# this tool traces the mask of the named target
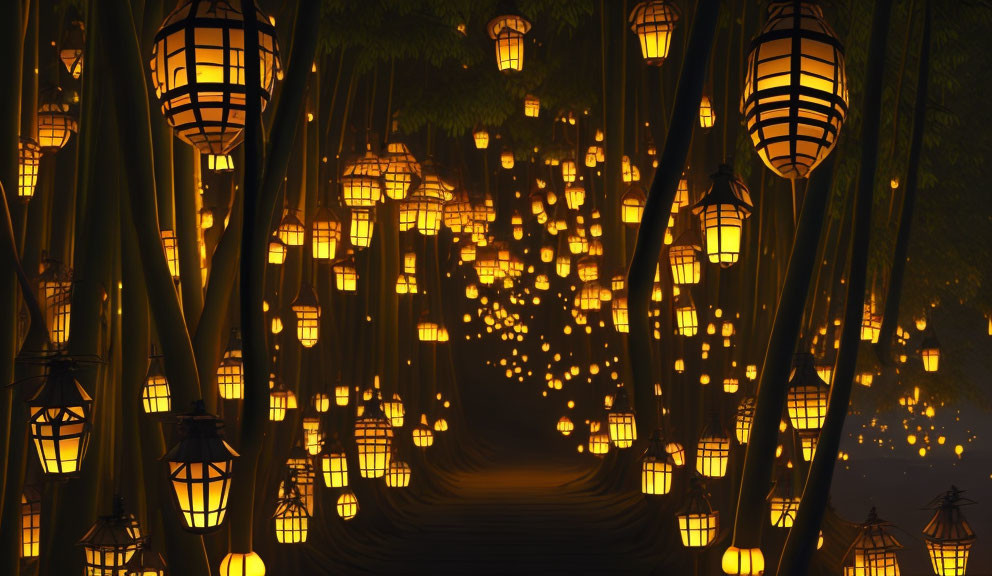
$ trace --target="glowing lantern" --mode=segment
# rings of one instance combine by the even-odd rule
[[[294,247],[304,245],[305,228],[302,223],[293,211],[287,211],[276,230],[276,235],[288,246]]]
[[[716,121],[716,113],[708,95],[704,94],[701,99],[699,110],[699,122],[700,126],[704,131],[708,130],[714,126]]]
[[[821,428],[826,415],[827,404],[829,396],[829,388],[816,372],[812,354],[803,353],[796,355],[792,372],[788,385],[787,400],[787,410],[793,426],[798,430],[817,430]]]
[[[499,15],[488,23],[487,28],[490,38],[495,41],[496,58],[498,69],[502,72],[519,71],[523,69],[524,55],[524,41],[523,36],[530,30],[531,24],[521,16],[513,14]]]
[[[932,327],[924,337],[920,347],[920,352],[925,372],[937,372],[939,367],[940,353],[940,347]]]
[[[359,509],[357,497],[355,495],[351,490],[347,489],[339,496],[336,505],[336,510],[339,516],[344,520],[352,520],[357,514]]]
[[[205,412],[202,402],[198,402],[192,412],[178,416],[177,425],[180,441],[169,450],[163,458],[167,462],[174,501],[180,510],[184,529],[196,533],[208,533],[218,528],[225,518],[232,475],[233,462],[239,455],[223,440],[222,433],[223,421]]]
[[[898,562],[895,551],[902,548],[901,544],[886,529],[893,525],[878,518],[876,511],[872,508],[866,521],[860,526],[858,534],[851,548],[854,553],[853,566],[855,576],[899,576],[900,572]]]
[[[308,348],[313,347],[319,340],[319,322],[321,314],[321,309],[312,286],[305,282],[301,286],[299,292],[290,307],[296,315],[297,323],[297,338],[302,345]]]
[[[749,548],[743,549],[731,546],[724,553],[722,557],[721,564],[724,574],[746,576],[759,576],[764,574],[765,566],[763,554],[759,548]]]
[[[961,505],[970,504],[974,502],[961,497],[961,492],[953,485],[950,490],[931,503],[931,507],[936,507],[936,512],[923,531],[924,536],[934,572],[938,576],[965,576],[970,549],[976,539],[975,534],[960,509]]]
[[[264,563],[259,555],[253,551],[248,553],[229,553],[224,557],[220,566],[220,576],[265,576],[265,567]]]
[[[358,275],[353,261],[349,258],[334,265],[333,269],[335,277],[335,286],[338,291],[353,293],[357,291],[357,285]]]
[[[59,349],[66,344],[68,340],[71,316],[72,271],[48,259],[45,263],[45,268],[38,281],[39,293],[39,301],[43,306],[51,343]]]
[[[41,492],[32,486],[26,486],[21,498],[20,507],[20,558],[27,558],[38,557],[40,552],[41,514]]]
[[[243,364],[240,358],[233,358],[229,357],[222,360],[217,371],[217,376],[219,392],[221,398],[231,400],[242,399],[244,395]]]
[[[36,187],[42,153],[41,147],[33,139],[25,137],[21,137],[18,142],[18,166],[19,170],[18,189],[18,197],[23,200],[29,200],[34,195]]]
[[[608,434],[599,430],[597,421],[597,431],[590,433],[588,445],[588,449],[589,453],[598,456],[602,456],[608,453],[610,444],[610,439]]]
[[[383,404],[384,413],[389,421],[391,426],[395,428],[402,427],[404,423],[405,411],[401,397],[398,393],[394,393],[391,400],[384,401]]]
[[[233,157],[229,154],[225,154],[217,155],[208,153],[207,158],[208,169],[215,172],[232,172],[234,169]]]
[[[661,495],[668,494],[671,490],[672,477],[674,468],[670,456],[666,453],[660,433],[655,431],[647,448],[641,458],[641,493],[648,495]]]
[[[625,224],[636,226],[640,224],[646,202],[646,195],[642,187],[635,185],[628,188],[621,197],[621,221]]]
[[[816,446],[818,442],[819,434],[819,430],[812,430],[808,431],[800,431],[799,433],[800,444],[803,461],[810,462],[815,454]]]
[[[411,466],[405,462],[399,460],[394,457],[391,461],[389,469],[387,473],[385,481],[387,486],[393,488],[405,488],[409,486],[411,475]]]
[[[757,152],[767,166],[780,176],[793,179],[806,177],[829,153],[835,144],[846,115],[848,96],[843,48],[824,19],[820,7],[808,2],[775,2],[769,5],[768,20],[758,37],[754,40],[749,54],[741,107],[747,128]]]
[[[312,258],[319,260],[333,260],[336,256],[337,248],[341,241],[341,223],[335,219],[332,213],[326,208],[322,207],[317,212],[312,225]]]
[[[276,502],[276,510],[273,516],[275,527],[276,540],[282,544],[305,543],[308,537],[308,528],[310,515],[299,491],[291,476],[283,484],[283,494]]]
[[[341,178],[342,192],[342,203],[351,208],[373,208],[381,199],[382,191],[379,179],[385,166],[381,159],[370,150],[367,150],[363,156],[351,162],[346,165]]]
[[[85,555],[84,567],[86,576],[103,576],[123,574],[127,564],[142,545],[142,539],[138,523],[134,516],[123,511],[123,498],[116,497],[112,514],[100,517],[89,529],[77,544],[83,547]]]
[[[359,471],[363,478],[380,478],[385,475],[388,469],[393,433],[392,428],[382,410],[377,392],[372,398],[365,402],[363,415],[357,419],[355,425],[355,439],[358,450]]]
[[[773,527],[782,528],[792,528],[797,514],[801,498],[795,495],[791,477],[792,469],[786,468],[781,470],[768,499],[769,500],[770,522]]]
[[[38,136],[38,144],[44,152],[54,152],[64,147],[73,133],[77,131],[77,123],[74,117],[69,113],[69,105],[63,102],[60,87],[42,96],[42,102],[37,114]]]
[[[687,337],[692,337],[696,335],[698,328],[697,314],[690,294],[686,292],[676,297],[675,305],[676,321],[678,329],[680,335]]]
[[[63,33],[59,47],[59,57],[66,69],[74,79],[79,79],[81,75],[83,62],[83,53],[85,45],[85,31],[83,22],[75,20],[70,25]]]
[[[382,171],[386,196],[393,200],[401,200],[405,198],[411,187],[415,176],[419,177],[421,173],[419,165],[404,142],[392,142],[387,145],[387,152],[384,156],[385,166]]]
[[[342,488],[348,486],[348,468],[347,459],[343,449],[339,443],[335,443],[335,447],[331,449],[331,452],[321,456],[320,461],[321,470],[326,488]]]
[[[280,422],[284,420],[288,409],[288,404],[289,394],[280,381],[274,384],[270,377],[269,412],[269,420],[275,422]]]
[[[569,159],[562,161],[561,166],[562,178],[565,183],[568,184],[575,182],[577,175],[577,166],[574,160]]]
[[[487,149],[489,144],[490,137],[488,131],[482,128],[477,128],[473,133],[473,138],[476,149]]]
[[[584,204],[586,195],[584,187],[574,184],[566,187],[565,192],[565,196],[567,207],[571,210],[577,210]]]
[[[501,162],[501,166],[505,169],[512,169],[515,164],[515,160],[513,151],[505,147],[500,156]]]
[[[750,215],[752,207],[748,190],[741,180],[734,175],[730,166],[723,164],[712,177],[713,183],[709,191],[693,208],[693,213],[699,216],[705,239],[706,252],[711,263],[718,263],[725,268],[738,261],[741,244],[742,221]]]
[[[664,0],[647,0],[636,5],[630,15],[629,20],[633,31],[637,34],[640,44],[642,56],[646,64],[659,66],[664,63],[669,51],[673,32],[679,16],[677,8],[671,3]]]
[[[434,436],[433,432],[429,426],[426,414],[422,414],[420,423],[413,427],[412,432],[413,445],[419,448],[427,448],[433,445],[434,440]]]
[[[556,430],[564,436],[566,437],[570,435],[574,429],[574,425],[572,421],[566,416],[562,416],[556,424]]]
[[[153,360],[150,364],[142,389],[142,404],[145,413],[165,413],[171,411],[171,396],[168,382],[162,372],[160,364],[157,360]]]
[[[127,564],[124,576],[166,576],[166,565],[162,556],[151,548],[147,537],[143,539],[140,547]]]
[[[874,297],[872,297],[870,303],[865,305],[861,328],[861,335],[860,339],[863,341],[869,341],[873,343],[877,343],[880,334],[881,322],[881,317],[874,314]]]
[[[538,117],[540,112],[540,100],[535,96],[531,95],[527,95],[524,100],[524,112],[526,117]]]
[[[608,414],[609,437],[617,448],[629,448],[637,438],[635,415],[629,401],[626,389],[622,384],[618,388],[612,407]]]
[[[739,403],[735,416],[735,435],[739,443],[743,445],[747,444],[749,440],[751,427],[755,408],[755,399],[752,397],[743,397]]]
[[[672,271],[674,285],[680,286],[696,284],[700,281],[701,266],[697,254],[701,249],[697,234],[690,228],[682,233],[669,249],[669,260]]]
[[[351,211],[350,232],[349,236],[352,245],[356,248],[362,249],[370,246],[374,228],[374,214],[372,210],[360,209],[354,209]]]
[[[629,320],[628,303],[626,295],[618,295],[613,298],[611,310],[614,326],[618,333],[629,333]]]
[[[51,362],[45,383],[28,402],[30,435],[34,443],[42,469],[48,475],[74,475],[78,473],[88,445],[90,430],[90,415],[92,400],[73,375],[71,364],[63,359]]]
[[[246,119],[244,16],[236,3],[185,0],[168,15],[154,38],[151,63],[151,81],[165,117],[181,139],[207,154],[226,154],[239,142]],[[279,65],[275,28],[266,15],[256,8],[255,16],[258,39],[260,84],[257,88],[263,111],[269,99]]]
[[[719,514],[711,506],[704,486],[699,479],[693,478],[686,503],[676,514],[680,534],[683,546],[689,548],[703,548],[709,546],[716,537],[719,525]]]
[[[281,239],[276,236],[271,236],[269,242],[267,256],[267,263],[275,265],[280,265],[284,263],[287,255],[287,249],[286,245]],[[178,263],[174,264],[175,259],[169,259],[170,263],[170,273],[174,265],[176,269],[176,273],[173,278],[178,278]],[[163,243],[166,239],[165,236],[166,232],[172,233],[170,231],[163,231]],[[173,246],[172,251],[175,252],[174,244],[175,240],[173,235],[172,240]],[[167,257],[168,259],[169,249],[167,246]]]
[[[715,417],[711,417],[701,434],[697,446],[696,471],[705,477],[716,478],[721,478],[725,476],[730,450],[730,440],[724,432],[720,423]]]

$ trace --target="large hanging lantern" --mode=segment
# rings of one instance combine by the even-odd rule
[[[133,556],[142,546],[142,538],[138,523],[134,516],[123,511],[123,498],[117,497],[114,503],[113,514],[99,517],[78,543],[84,550],[85,556],[84,567],[86,576],[115,576],[123,574],[126,566]]]
[[[703,476],[711,478],[721,478],[725,476],[730,452],[730,440],[719,421],[716,417],[711,417],[701,433],[697,446],[696,471]]]
[[[207,154],[226,154],[237,145],[246,121],[246,111],[244,19],[239,3],[226,0],[186,0],[168,15],[154,38],[152,57],[150,64],[152,84],[165,116],[181,139]],[[279,64],[275,28],[264,13],[256,9],[260,74],[258,90],[263,111],[269,100]]]
[[[931,507],[936,507],[935,513],[923,531],[924,537],[934,572],[938,576],[965,576],[970,549],[976,540],[975,534],[960,509],[962,505],[975,503],[970,500],[961,497],[961,491],[952,485],[950,490],[931,503]]]
[[[171,411],[171,394],[169,384],[162,371],[160,363],[157,359],[153,359],[150,363],[149,368],[142,389],[142,405],[145,413],[166,413]]]
[[[878,518],[875,508],[872,508],[866,521],[860,526],[858,534],[850,550],[854,552],[853,561],[853,574],[857,576],[899,576],[900,572],[895,550],[903,548],[896,538],[892,535],[888,529],[892,524]]]
[[[524,36],[530,30],[531,24],[521,16],[513,14],[499,15],[488,23],[487,28],[490,38],[495,41],[496,60],[499,71],[504,72],[518,71],[522,70],[524,61]]]
[[[750,214],[752,206],[748,190],[741,180],[734,175],[730,166],[723,163],[712,177],[713,183],[709,191],[693,208],[693,213],[699,216],[705,239],[706,252],[711,263],[717,263],[727,268],[738,260],[741,246],[742,223]]]
[[[647,0],[636,5],[629,16],[630,28],[637,34],[640,44],[641,52],[646,64],[659,66],[663,64],[668,55],[675,25],[679,17],[679,12],[675,5],[665,0]]]
[[[381,407],[380,399],[377,392],[374,396],[365,402],[363,415],[358,418],[355,424],[355,439],[358,451],[358,458],[360,474],[364,478],[380,478],[387,473],[390,457],[393,431]]]
[[[74,377],[70,361],[61,359],[51,362],[46,382],[28,402],[30,435],[34,443],[42,469],[48,475],[70,476],[78,474],[82,461],[85,456],[90,434],[90,420],[92,400]]]
[[[674,467],[670,457],[664,449],[664,444],[660,431],[655,431],[651,438],[650,442],[641,459],[641,492],[647,495],[663,495],[670,493]]]
[[[821,428],[825,419],[829,395],[829,388],[816,372],[813,354],[803,353],[796,355],[792,372],[788,385],[787,400],[787,410],[791,421],[796,430],[817,430]]]
[[[321,310],[316,294],[309,283],[304,282],[301,286],[299,292],[290,307],[296,315],[297,323],[297,338],[304,347],[311,348],[319,341],[319,325]]]
[[[673,283],[678,286],[697,284],[700,280],[701,266],[697,253],[702,249],[697,235],[693,229],[689,228],[678,237],[669,249],[669,260],[673,277]]]
[[[233,462],[239,455],[223,440],[222,433],[223,421],[205,411],[202,402],[198,402],[192,412],[178,416],[177,427],[181,440],[166,453],[163,459],[168,464],[170,481],[175,502],[180,511],[184,529],[199,534],[208,533],[217,529],[225,519],[232,474]]]
[[[820,7],[808,2],[776,2],[769,4],[767,23],[752,44],[749,55],[741,106],[747,128],[757,152],[767,167],[782,177],[793,179],[806,177],[830,152],[835,144],[847,112],[848,95],[843,47],[823,17]]]
[[[618,389],[612,406],[608,414],[609,436],[614,445],[618,448],[629,448],[637,438],[636,424],[634,411],[630,405],[629,398],[625,386],[621,385]]]
[[[69,110],[69,105],[63,101],[61,88],[56,88],[41,96],[42,103],[39,108],[37,116],[38,134],[38,143],[43,152],[55,152],[64,147],[73,133],[77,131],[77,122]]]
[[[689,548],[705,548],[715,540],[719,525],[719,514],[711,506],[703,483],[697,478],[693,478],[686,503],[676,514],[680,534],[683,546]]]

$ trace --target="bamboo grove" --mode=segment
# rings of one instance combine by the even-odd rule
[[[658,523],[663,573],[899,575],[899,538],[874,509],[862,518],[840,519],[827,502],[848,416],[895,412],[921,455],[943,451],[963,457],[970,439],[949,437],[931,421],[959,401],[989,406],[960,363],[992,337],[988,281],[987,201],[974,188],[981,166],[953,131],[973,108],[961,107],[963,87],[974,87],[965,33],[990,19],[981,3],[950,8],[932,0],[845,2],[718,0],[429,0],[356,3],[345,0],[15,0],[1,19],[0,176],[4,194],[2,266],[0,573],[98,575],[356,573],[392,525],[414,522],[404,508],[450,490],[453,471],[479,460],[462,400],[484,382],[515,381],[533,389],[520,408],[540,403],[555,414],[541,425],[561,433],[558,447],[593,461],[586,482],[597,490],[636,494]],[[963,576],[976,536],[960,508],[971,501],[955,486],[932,502],[933,520],[921,529],[933,574]],[[970,144],[988,151],[984,133]]]

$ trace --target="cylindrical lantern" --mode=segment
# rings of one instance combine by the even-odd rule
[[[513,14],[503,14],[490,21],[487,27],[490,38],[495,41],[496,60],[499,71],[504,72],[518,71],[522,70],[524,61],[524,36],[530,30],[531,24],[521,16]]]
[[[796,355],[792,372],[788,383],[787,402],[787,410],[793,426],[798,430],[817,430],[821,428],[825,419],[829,394],[829,388],[817,373],[812,354],[802,353]]]
[[[858,534],[848,553],[853,552],[854,576],[899,576],[900,571],[895,551],[903,547],[888,529],[892,524],[878,518],[875,508],[872,508],[866,521],[859,528]]]
[[[665,450],[661,432],[656,430],[652,437],[648,446],[641,458],[641,492],[647,495],[663,495],[670,493],[674,467],[670,457]]]
[[[38,557],[40,552],[41,514],[41,492],[33,486],[26,486],[21,497],[20,524],[19,534],[20,540],[20,558],[26,558]]]
[[[923,363],[924,370],[927,372],[937,372],[939,367],[940,353],[940,345],[932,328],[929,328],[922,341],[920,347],[920,352]]]
[[[276,539],[281,544],[303,543],[307,541],[310,515],[299,491],[291,476],[283,484],[283,494],[276,502],[276,509],[273,515]]]
[[[843,47],[823,17],[820,7],[809,2],[775,1],[769,5],[767,22],[758,37],[754,40],[749,54],[741,107],[748,132],[759,155],[768,168],[783,177],[793,179],[806,177],[829,153],[835,144],[847,112],[848,94]]]
[[[697,284],[700,280],[701,266],[697,254],[701,249],[698,237],[694,230],[690,228],[682,232],[669,249],[669,262],[671,267],[674,284],[678,286]]]
[[[149,368],[142,389],[142,405],[145,413],[168,413],[171,409],[171,396],[169,384],[162,371],[160,363],[157,359],[153,359],[150,363]]]
[[[26,201],[33,197],[36,188],[42,152],[41,148],[37,142],[30,138],[22,136],[18,141],[18,166],[19,170],[18,189],[17,188],[19,198]]]
[[[612,406],[608,414],[609,436],[614,445],[618,448],[629,448],[637,438],[635,415],[630,403],[625,386],[621,385],[618,389]]]
[[[686,503],[676,514],[680,534],[683,546],[689,548],[703,548],[708,546],[715,540],[719,526],[719,515],[717,511],[713,510],[703,483],[698,478],[693,478]]]
[[[714,415],[702,430],[697,446],[696,471],[703,476],[711,478],[721,478],[725,476],[730,452],[730,440],[718,419]]]
[[[322,455],[320,459],[322,476],[326,487],[333,488],[343,488],[348,486],[348,467],[346,455],[340,444],[336,442],[329,453]]]
[[[223,421],[205,411],[202,402],[198,402],[193,411],[178,417],[177,425],[180,441],[167,452],[163,459],[168,464],[170,481],[174,501],[180,510],[184,528],[191,532],[203,534],[218,529],[226,516],[234,459],[240,456],[223,440],[222,433]]]
[[[357,515],[359,508],[357,497],[355,495],[350,489],[345,489],[339,497],[336,504],[336,510],[339,516],[344,520],[351,520]]]
[[[242,134],[246,117],[244,16],[238,2],[203,0],[184,0],[168,15],[154,38],[150,65],[152,84],[165,116],[181,139],[207,154],[226,154],[235,147]],[[263,111],[269,99],[279,65],[275,28],[266,15],[256,9],[260,73],[258,90]]]
[[[317,260],[333,260],[336,256],[338,247],[342,239],[341,224],[326,207],[321,207],[314,218],[312,226],[312,257]]]
[[[305,282],[301,286],[299,292],[290,307],[296,315],[297,323],[297,339],[304,347],[311,348],[319,341],[319,327],[321,312],[321,308],[317,300],[316,294],[309,283]]]
[[[629,16],[631,28],[637,35],[640,43],[642,56],[646,64],[659,66],[664,63],[669,51],[673,32],[679,16],[678,10],[674,4],[664,0],[646,0],[636,5]]]
[[[716,113],[709,97],[704,94],[701,99],[699,110],[699,123],[704,132],[707,131],[715,125],[716,119]]]
[[[386,476],[386,486],[393,488],[405,488],[409,486],[411,475],[411,469],[410,465],[393,457],[391,460],[389,469]]]
[[[372,398],[365,402],[363,415],[357,419],[355,425],[355,439],[358,451],[358,458],[360,474],[364,478],[380,478],[385,475],[388,469],[393,435],[393,431],[381,407],[380,399],[377,392]]]
[[[707,193],[693,208],[693,213],[699,217],[705,240],[706,252],[711,263],[718,263],[723,267],[727,267],[738,261],[741,245],[742,223],[750,214],[752,207],[748,190],[741,180],[734,175],[730,166],[722,164],[712,176],[713,184]]]
[[[393,200],[403,200],[411,188],[415,178],[419,178],[421,174],[420,166],[404,142],[390,142],[387,146],[387,151],[383,158],[385,166],[382,172],[386,196]]]

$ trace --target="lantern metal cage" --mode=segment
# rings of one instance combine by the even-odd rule
[[[152,85],[165,117],[180,138],[205,154],[226,154],[238,144],[246,119],[244,16],[237,3],[226,0],[186,0],[168,15],[154,38],[150,65]],[[279,66],[278,49],[274,27],[262,10],[256,10],[260,74],[258,91],[263,111],[269,99]]]
[[[43,152],[55,152],[64,147],[70,138],[77,130],[77,121],[71,113],[69,104],[63,100],[61,88],[56,87],[53,89],[45,91],[40,98],[41,102],[37,115],[38,143]]]
[[[312,348],[319,341],[319,334],[321,310],[315,291],[310,283],[304,282],[301,286],[297,295],[290,307],[296,315],[297,325],[296,329],[298,341],[306,348]]]
[[[697,313],[690,293],[686,291],[675,298],[674,308],[676,319],[676,323],[679,334],[685,337],[692,337],[696,335],[698,331],[698,322]]]
[[[296,215],[294,210],[287,210],[276,230],[276,234],[287,246],[292,247],[303,246],[306,230],[303,224]]]
[[[710,262],[719,264],[723,267],[728,267],[737,262],[740,254],[743,222],[750,214],[753,208],[748,189],[740,179],[734,175],[730,166],[723,163],[712,176],[712,186],[704,197],[692,207],[693,214],[699,216],[705,240],[705,248]]]
[[[487,28],[490,38],[494,41],[498,71],[505,72],[513,72],[522,70],[524,62],[524,35],[530,31],[531,23],[521,16],[514,14],[506,14],[495,17],[488,23]]]
[[[35,192],[39,172],[42,150],[37,141],[31,138],[22,136],[18,141],[18,197],[22,200],[26,201],[31,199]]]
[[[607,415],[609,435],[612,442],[617,448],[623,449],[631,447],[637,439],[637,435],[635,415],[630,403],[628,394],[625,386],[619,385],[613,403]]]
[[[618,333],[629,333],[629,315],[628,300],[625,292],[620,294],[616,294],[613,299],[611,306],[611,311],[613,323],[615,328]]]
[[[947,492],[930,503],[930,508],[935,509],[934,515],[923,530],[924,537],[934,572],[938,576],[965,576],[970,550],[976,539],[975,533],[961,511],[963,505],[974,504],[974,501],[961,497],[962,491],[953,486]]]
[[[690,487],[685,504],[676,514],[678,526],[683,546],[687,548],[704,548],[709,546],[716,538],[719,528],[719,512],[713,509],[704,485],[700,478],[692,477]]]
[[[374,230],[375,218],[374,220],[375,212],[371,209],[356,209],[351,210],[351,214],[349,236],[351,244],[354,248],[361,249],[367,248],[371,245],[371,241]]]
[[[233,400],[243,399],[244,393],[243,365],[240,358],[229,357],[222,360],[219,365],[217,371],[218,390],[219,394],[222,399]]]
[[[124,511],[122,498],[116,497],[112,514],[99,517],[77,544],[82,547],[85,555],[84,564],[86,576],[107,576],[123,574],[126,566],[133,556],[143,545],[142,535],[137,521],[133,515]]]
[[[357,514],[359,510],[359,505],[358,500],[354,493],[349,489],[345,489],[339,497],[336,503],[336,510],[339,516],[346,521],[353,519]]]
[[[422,414],[420,422],[414,426],[411,432],[414,446],[420,448],[427,448],[433,445],[434,440],[434,436],[433,432],[428,424],[428,420],[426,414]]]
[[[755,407],[755,397],[747,396],[740,400],[735,415],[735,435],[738,442],[742,445],[746,445],[749,440]]]
[[[701,243],[695,230],[690,227],[681,233],[669,249],[669,260],[673,277],[673,283],[678,286],[697,284],[700,280],[701,266],[697,253],[702,250]]]
[[[89,443],[92,400],[74,376],[71,361],[60,357],[49,364],[46,382],[28,402],[30,435],[34,443],[42,469],[46,474],[68,477],[78,474]]]
[[[702,431],[697,445],[696,470],[702,476],[712,478],[721,478],[725,476],[730,452],[730,440],[717,417],[712,415]]]
[[[876,510],[873,506],[865,523],[860,525],[857,536],[845,556],[853,554],[853,569],[852,573],[858,576],[899,576],[900,572],[896,551],[903,547],[888,529],[893,525],[881,519],[877,516]]]
[[[131,559],[127,564],[122,576],[165,576],[167,572],[167,565],[161,555],[151,548],[148,538],[143,538],[141,547],[132,555]]]
[[[273,516],[276,540],[282,544],[306,543],[308,536],[309,521],[311,515],[303,501],[303,497],[290,474],[283,483],[282,494],[276,501],[276,508]]]
[[[629,16],[629,22],[633,31],[638,37],[641,49],[642,56],[646,64],[650,65],[659,66],[663,64],[668,55],[675,26],[680,14],[678,9],[673,3],[663,0],[647,0],[636,5]]]
[[[411,468],[409,464],[398,459],[394,456],[391,460],[385,481],[387,486],[393,488],[405,488],[409,486],[411,475]]]
[[[350,208],[372,208],[380,201],[382,193],[380,179],[382,172],[386,165],[370,148],[364,155],[347,164],[340,179],[342,190],[342,203]]]
[[[312,257],[317,260],[333,260],[336,256],[338,247],[342,239],[342,229],[340,221],[325,207],[320,207],[317,212],[312,223],[311,238]]]
[[[335,286],[338,291],[349,293],[353,293],[357,291],[358,274],[353,259],[349,257],[348,259],[338,262],[333,266],[333,270],[335,278]]]
[[[24,488],[20,503],[20,527],[19,534],[20,544],[19,553],[21,558],[31,558],[38,557],[40,553],[41,519],[41,491],[34,486],[29,485]]]
[[[932,373],[937,372],[939,368],[940,353],[941,353],[940,345],[937,339],[936,334],[932,327],[928,327],[926,332],[920,345],[920,354],[925,372]]]
[[[652,435],[648,446],[641,458],[641,493],[648,495],[661,495],[668,494],[671,490],[674,467],[671,456],[666,452],[662,434],[660,430],[656,430]]]
[[[704,94],[701,99],[699,109],[699,123],[704,132],[707,131],[715,125],[716,119],[716,113],[709,96]]]
[[[405,198],[412,187],[415,180],[421,177],[421,167],[405,143],[395,141],[387,144],[387,150],[382,159],[385,165],[382,171],[386,197],[393,200],[401,200]]]
[[[277,236],[272,236],[269,240],[267,256],[267,263],[275,265],[281,265],[284,263],[287,256],[287,247],[284,241]],[[178,266],[176,266],[176,271],[178,271]],[[178,276],[174,275],[175,279]]]
[[[294,446],[286,463],[292,485],[299,493],[300,497],[311,517],[315,510],[315,484],[316,474],[310,459],[310,454],[301,443]],[[286,494],[288,485],[285,481],[280,489],[280,494]]]
[[[398,393],[394,393],[391,399],[383,402],[383,406],[384,412],[391,426],[395,428],[403,427],[405,419],[405,408],[402,399]]]
[[[631,185],[624,193],[621,198],[621,222],[631,226],[636,226],[640,224],[646,203],[646,194],[642,186],[636,185]]]
[[[43,307],[51,344],[58,349],[63,348],[68,341],[71,316],[72,270],[51,259],[46,259],[44,263],[44,270],[38,279],[39,295],[39,301]]]
[[[780,468],[772,489],[768,495],[770,523],[775,528],[792,528],[799,508],[801,498],[795,494],[792,476],[793,471],[790,467]]]
[[[355,441],[357,446],[359,469],[362,478],[381,478],[387,473],[390,459],[393,431],[388,420],[382,410],[380,398],[377,391],[374,396],[365,402],[363,414],[355,422]]]
[[[808,2],[776,1],[769,5],[767,23],[752,43],[748,58],[741,107],[748,132],[757,151],[766,166],[782,177],[793,179],[804,178],[829,154],[836,142],[848,110],[848,92],[843,47],[823,17],[820,7]]]
[[[142,389],[142,405],[145,413],[153,414],[160,413],[167,413],[171,411],[171,394],[168,381],[162,371],[161,365],[157,358],[153,358],[149,365],[149,368]]]
[[[349,483],[348,476],[348,464],[346,455],[343,448],[336,440],[335,443],[328,453],[323,454],[320,458],[320,464],[325,486],[331,488],[343,488],[347,487]]]
[[[796,355],[792,372],[788,385],[786,404],[788,414],[793,425],[798,430],[817,430],[821,428],[825,419],[829,395],[829,388],[816,371],[813,354],[801,353]]]
[[[82,74],[83,55],[85,44],[85,33],[84,22],[75,19],[64,31],[59,43],[59,57],[66,69],[73,78],[78,80]]]
[[[202,401],[198,401],[191,412],[178,416],[177,429],[180,439],[162,458],[167,463],[174,502],[181,513],[183,528],[193,533],[204,534],[218,529],[226,517],[234,460],[240,456],[223,438],[223,421],[205,411]]]

